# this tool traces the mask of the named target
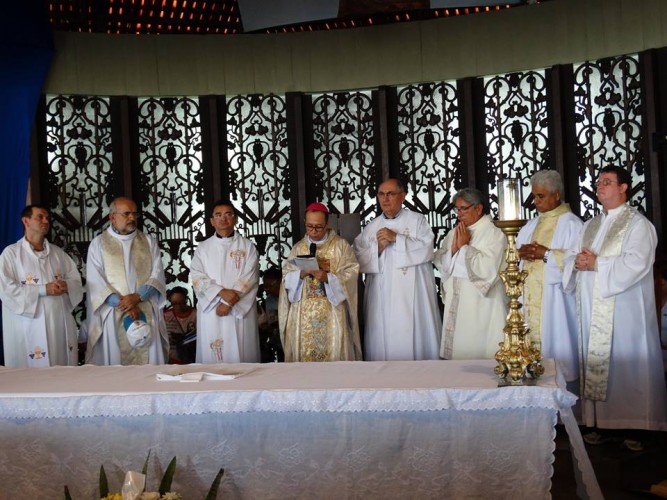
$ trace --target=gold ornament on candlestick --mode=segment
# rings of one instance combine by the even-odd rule
[[[521,385],[533,385],[538,377],[544,373],[544,368],[541,364],[542,355],[539,349],[534,345],[529,336],[530,331],[525,322],[521,309],[521,303],[518,299],[523,293],[523,285],[529,272],[519,269],[519,257],[516,245],[516,236],[521,228],[527,221],[520,218],[520,192],[518,179],[503,179],[498,186],[499,216],[500,220],[494,221],[495,225],[501,229],[508,239],[508,247],[506,253],[507,268],[499,273],[504,284],[509,301],[509,310],[503,331],[504,339],[495,355],[498,364],[493,371],[499,376],[498,386]]]

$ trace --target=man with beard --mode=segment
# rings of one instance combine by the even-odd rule
[[[168,339],[161,309],[165,302],[166,294],[164,272],[159,248],[152,238],[137,229],[138,212],[136,203],[127,197],[120,197],[111,202],[109,217],[111,224],[102,234],[93,239],[88,250],[87,267],[87,294],[88,340],[86,363],[103,365],[164,364],[168,347]]]

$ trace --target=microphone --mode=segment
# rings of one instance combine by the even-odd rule
[[[317,247],[316,243],[311,243],[310,246],[310,255],[311,257],[315,257],[316,253]]]

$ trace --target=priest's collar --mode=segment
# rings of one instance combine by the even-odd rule
[[[602,209],[602,214],[606,215],[604,216],[609,216],[614,217],[620,213],[627,205],[627,201],[626,203],[623,203],[617,207],[607,210]]]
[[[218,239],[224,239],[222,240],[234,238],[233,237],[235,236],[235,232],[233,231],[227,236],[223,236],[215,232],[215,234]]]
[[[396,214],[392,217],[387,216],[383,211],[382,215],[383,217],[388,220],[391,220],[395,219],[399,217],[403,209],[403,207],[401,207]]]
[[[321,239],[317,241],[311,239],[307,234],[307,238],[309,245],[310,243],[314,243],[318,246],[324,244],[327,240],[328,242],[329,235],[329,231],[327,231],[322,239]]]
[[[561,203],[561,204],[549,211],[537,214],[540,217],[547,218],[554,217],[558,217],[563,214],[571,211],[568,203]]]
[[[114,225],[110,225],[108,229],[109,234],[122,241],[127,241],[135,238],[137,231],[136,229],[132,232],[128,234],[121,234],[112,226]]]

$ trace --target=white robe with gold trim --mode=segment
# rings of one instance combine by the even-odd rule
[[[580,351],[583,357],[582,374],[586,371],[588,347],[592,325],[594,295],[598,293],[603,298],[615,297],[612,322],[611,342],[606,397],[604,401],[587,400],[582,389],[582,414],[585,425],[603,428],[667,430],[667,398],[658,331],[652,266],[654,261],[657,238],[654,226],[641,214],[636,212],[632,218],[623,239],[620,256],[597,256],[596,271],[575,271],[574,266],[575,255],[580,251],[587,228],[594,219],[586,221],[579,245],[565,256],[564,283],[569,290],[578,285],[581,338]],[[627,207],[623,205],[599,216],[601,223],[590,250],[598,255],[610,225]]]
[[[507,313],[507,301],[504,286],[497,273],[504,268],[505,250],[507,246],[506,236],[494,224],[489,215],[485,215],[467,229],[471,232],[471,241],[459,249],[455,256],[450,252],[455,230],[450,231],[445,238],[442,249],[437,251],[434,258],[434,264],[441,272],[441,291],[444,307],[442,341],[440,356],[445,359],[493,359],[503,339],[503,330]]]
[[[149,235],[144,235],[147,241],[150,261],[148,269],[135,270],[132,255],[132,243],[138,234],[138,230],[129,235],[118,235],[109,227],[105,232],[117,241],[123,253],[124,277],[118,276],[124,290],[117,289],[111,284],[105,268],[105,262],[102,235],[98,236],[91,241],[88,251],[86,275],[87,298],[88,345],[85,362],[98,365],[117,365],[122,364],[120,347],[117,338],[117,322],[114,316],[115,309],[105,302],[108,296],[114,293],[123,294],[136,293],[143,284],[148,284],[158,291],[146,304],[140,305],[151,312],[150,326],[152,333],[152,341],[148,348],[148,364],[164,364],[168,347],[168,337],[163,319],[162,308],[166,300],[166,290],[164,272],[160,251],[156,242]],[[146,282],[140,282],[136,276],[141,273],[146,275]]]
[[[527,263],[521,262],[522,269],[529,269],[524,295],[520,300],[524,306],[525,319],[531,330],[531,337],[541,340],[541,351],[544,358],[554,358],[559,364],[566,381],[574,381],[579,377],[578,356],[578,333],[576,299],[574,292],[566,293],[563,289],[562,282],[565,251],[577,245],[584,222],[570,211],[568,204],[563,204],[550,212],[532,219],[519,231],[516,241],[517,248],[534,241],[538,224],[552,212],[559,211],[554,231],[549,234],[548,241],[537,239],[538,243],[551,249],[547,264],[540,260]],[[539,303],[532,303],[531,282],[541,287],[541,292]]]

